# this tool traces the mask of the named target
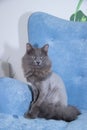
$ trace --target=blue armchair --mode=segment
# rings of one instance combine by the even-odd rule
[[[60,121],[51,120],[39,119],[40,118],[34,119],[25,119],[23,116],[24,112],[27,111],[29,105],[31,100],[31,93],[27,85],[21,82],[14,79],[8,78],[0,78],[0,130],[87,130],[87,22],[81,23],[83,22],[72,22],[61,19],[58,18],[48,14],[40,12],[37,12],[32,14],[29,18],[28,23],[28,32],[29,42],[33,44],[35,46],[42,47],[44,43],[48,43],[50,47],[49,50],[49,55],[53,65],[52,67],[53,71],[54,71],[60,75],[64,81],[66,87],[68,98],[68,103],[75,106],[79,108],[82,114],[74,121],[68,123],[64,121],[60,120]]]

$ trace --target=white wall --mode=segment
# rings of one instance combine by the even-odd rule
[[[7,60],[12,64],[12,67],[15,74],[15,78],[19,79],[20,80],[24,80],[23,75],[21,68],[21,58],[24,53],[25,49],[25,44],[28,40],[27,33],[27,20],[31,12],[40,11],[46,12],[53,15],[57,16],[57,17],[69,20],[69,18],[71,15],[75,10],[76,6],[78,2],[78,0],[59,0],[61,1],[55,0],[0,0],[0,59]],[[87,15],[87,0],[84,0],[84,2],[81,7],[81,8]]]

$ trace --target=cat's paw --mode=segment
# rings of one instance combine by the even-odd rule
[[[36,117],[36,115],[31,113],[26,113],[28,112],[24,113],[24,117],[26,118],[35,119]]]
[[[25,114],[24,112],[24,117],[27,118],[32,118],[31,114],[26,112]]]

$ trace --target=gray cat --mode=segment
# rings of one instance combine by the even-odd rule
[[[37,48],[33,47],[30,43],[27,43],[26,46],[26,52],[22,59],[22,63],[24,72],[24,74],[28,82],[31,87],[33,98],[30,106],[28,110],[25,114],[24,116],[27,118],[38,118],[36,117],[42,118],[60,120],[64,120],[68,122],[75,120],[80,113],[80,112],[76,107],[72,106],[68,106],[67,101],[67,97],[65,87],[63,82],[61,78],[51,70],[51,62],[48,55],[48,51],[49,45],[47,44],[45,45],[41,48]]]

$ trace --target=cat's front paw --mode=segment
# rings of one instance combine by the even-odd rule
[[[25,114],[24,112],[24,117],[27,118],[32,118],[32,115],[31,114],[26,112]]]
[[[33,119],[36,118],[36,115],[29,113],[25,112],[27,113],[24,113],[24,117],[27,118]]]

